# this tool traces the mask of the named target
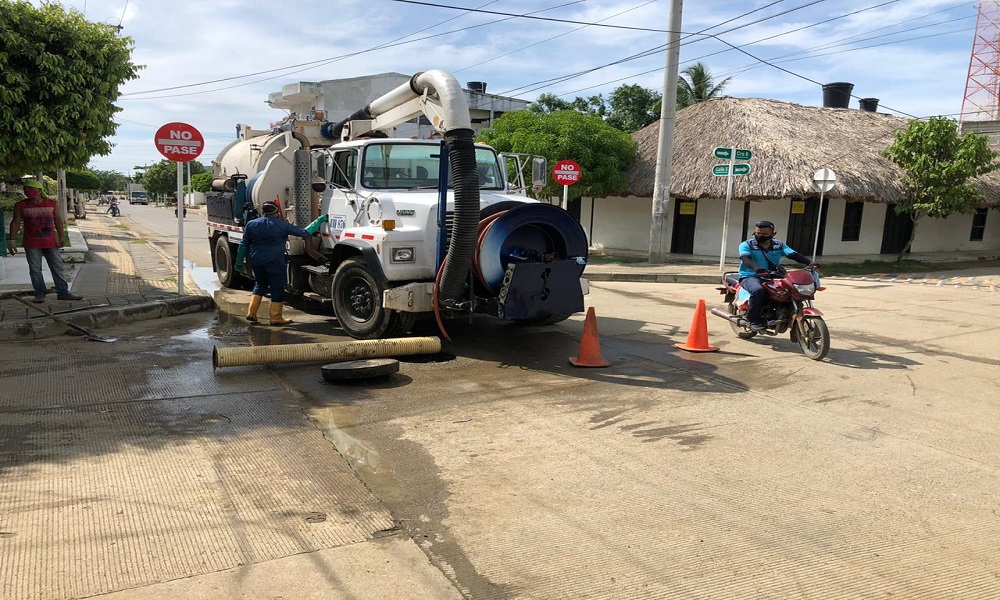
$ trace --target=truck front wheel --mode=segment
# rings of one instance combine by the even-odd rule
[[[361,258],[349,258],[338,267],[334,276],[331,292],[335,314],[343,330],[355,339],[375,339],[400,335],[405,333],[412,327],[416,315],[383,308],[382,302],[385,286],[376,278],[367,264]]]
[[[218,278],[223,287],[234,289],[239,289],[246,288],[252,281],[235,271],[235,257],[236,255],[235,244],[230,244],[226,236],[219,236],[216,240],[214,251],[215,266]]]

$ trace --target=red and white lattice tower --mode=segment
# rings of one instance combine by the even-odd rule
[[[971,121],[993,121],[1000,120],[1000,0],[979,0],[977,22],[968,72],[966,88],[961,111],[960,122]]]

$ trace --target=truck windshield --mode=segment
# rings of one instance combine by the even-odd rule
[[[438,182],[440,148],[439,144],[387,144],[371,144],[365,148],[363,160],[361,183],[363,187],[373,189],[400,189],[437,188]],[[496,155],[490,148],[476,148],[476,168],[480,181],[480,189],[501,190],[503,185]],[[452,180],[449,173],[448,187],[452,188]]]

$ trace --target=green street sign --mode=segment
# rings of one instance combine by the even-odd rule
[[[716,147],[713,153],[715,158],[722,159],[730,159],[732,156],[733,148],[721,147]],[[752,152],[750,150],[742,149],[735,149],[735,160],[750,160],[752,156]]]
[[[733,176],[740,176],[749,174],[751,170],[750,165],[746,164],[735,164],[733,170]],[[712,173],[716,176],[729,176],[729,165],[717,165],[713,167]]]

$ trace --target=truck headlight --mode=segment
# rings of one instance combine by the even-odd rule
[[[415,255],[413,247],[397,247],[392,249],[391,258],[391,262],[396,263],[409,263],[414,261],[414,257]]]

